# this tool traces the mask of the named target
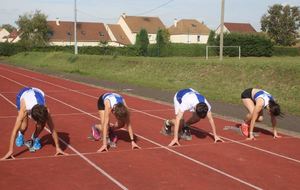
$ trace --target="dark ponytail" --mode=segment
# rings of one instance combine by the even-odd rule
[[[280,105],[275,102],[275,101],[271,99],[270,101],[269,99],[269,108],[272,115],[277,116],[281,116],[284,114],[281,112]]]

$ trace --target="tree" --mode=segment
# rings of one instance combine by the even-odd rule
[[[147,54],[147,53],[149,42],[148,34],[146,30],[145,29],[141,29],[139,33],[136,35],[136,39],[135,46],[138,48],[139,54],[140,55],[146,56]]]
[[[168,31],[169,30],[164,29],[160,29],[157,31],[156,40],[156,45],[158,56],[161,56],[165,50],[166,46],[170,43],[170,35]]]
[[[21,34],[20,39],[21,37],[20,43],[22,43],[26,46],[28,47],[35,46],[42,46],[47,44],[49,40],[49,35],[50,29],[47,24],[47,16],[37,9],[34,14],[29,13],[25,13],[24,15],[19,16],[19,18],[16,22],[21,32]]]
[[[290,46],[295,44],[296,42],[297,35],[297,31],[300,26],[300,12],[299,7],[294,6],[293,8],[289,5],[284,6],[279,4],[276,4],[269,8],[268,13],[263,15],[261,19],[261,30],[265,32],[267,32],[268,36],[278,45]]]
[[[216,34],[214,30],[211,30],[208,38],[207,45],[217,45],[216,36]]]
[[[0,28],[4,28],[5,29],[10,33],[14,30],[15,30],[17,29],[13,26],[9,24],[3,24]]]

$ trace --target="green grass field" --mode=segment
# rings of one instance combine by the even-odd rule
[[[71,54],[61,53],[43,53],[31,52],[29,53],[21,53],[5,59],[13,64],[29,68],[43,68],[53,71],[71,73],[113,81],[167,90],[177,90],[181,88],[192,87],[198,90],[210,100],[236,104],[240,104],[240,94],[246,88],[251,87],[262,88],[271,93],[281,105],[284,112],[289,114],[300,115],[300,57],[244,58],[240,60],[237,58],[225,58],[222,62],[215,58],[211,60],[206,60],[202,57],[198,58],[176,57],[162,58],[140,57],[104,56],[90,55],[81,55],[75,56]]]

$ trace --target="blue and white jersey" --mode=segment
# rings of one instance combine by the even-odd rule
[[[258,98],[262,98],[264,101],[264,106],[265,108],[268,104],[269,106],[269,100],[274,100],[274,99],[271,94],[270,94],[267,92],[263,90],[261,90],[257,92],[254,96],[254,98],[255,102],[256,102]]]
[[[106,93],[102,96],[103,102],[108,99],[110,101],[110,105],[112,109],[114,106],[115,105],[119,103],[122,103],[123,105],[124,101],[124,100],[122,96],[116,93]]]
[[[21,89],[19,93],[17,94],[16,101],[17,109],[20,110],[21,99],[22,100],[24,100],[26,109],[27,111],[27,112],[31,113],[30,112],[33,106],[37,105],[37,104],[41,105],[45,105],[45,95],[43,91],[37,88],[31,87],[26,87],[22,89]]]
[[[202,95],[198,92],[191,88],[187,88],[189,89],[184,89],[177,92],[174,97],[174,101],[175,113],[177,115],[179,111],[184,112],[188,110],[192,112],[195,112],[195,109],[197,104],[202,102],[206,104],[208,107],[208,111],[211,111],[211,106],[204,96]]]

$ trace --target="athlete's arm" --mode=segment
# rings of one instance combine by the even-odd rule
[[[212,129],[214,137],[215,142],[219,141],[224,142],[220,137],[219,138],[216,132],[216,128],[213,118],[211,111],[208,111],[207,116],[208,119]]]
[[[5,156],[2,158],[1,159],[1,160],[6,159],[10,157],[12,157],[13,153],[14,142],[16,137],[17,133],[19,130],[23,121],[27,115],[25,104],[25,101],[23,100],[21,100],[20,105],[20,109],[17,116],[14,127],[12,131],[9,143],[9,149]]]
[[[178,139],[178,131],[179,133],[180,122],[183,117],[184,112],[182,112],[179,110],[177,115],[176,115],[174,127],[174,137],[170,144],[167,146],[172,146],[177,144],[180,145]]]
[[[105,100],[104,102],[105,108],[104,113],[104,117],[103,121],[101,121],[102,130],[103,138],[103,143],[102,147],[98,150],[100,152],[104,151],[108,151],[107,146],[107,139],[108,129],[109,119],[109,115],[112,109],[110,105],[110,101],[109,100]]]
[[[253,131],[255,124],[256,121],[259,115],[263,108],[264,104],[264,100],[261,98],[259,98],[256,100],[256,104],[252,114],[250,124],[250,128],[249,132],[250,134],[248,140],[250,140],[254,139]]]

